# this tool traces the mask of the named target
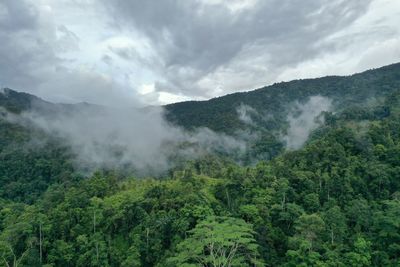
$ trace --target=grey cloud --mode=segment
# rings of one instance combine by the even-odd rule
[[[46,66],[56,64],[57,58],[53,52],[53,48],[51,46],[51,42],[44,33],[40,26],[39,10],[32,4],[26,1],[19,1],[7,0],[0,3],[1,9],[5,10],[0,19],[0,38],[2,41],[0,48],[0,81],[2,85],[17,88],[31,88],[36,86],[41,82],[43,71],[46,72]]]
[[[7,87],[22,91],[26,91],[55,102],[78,102],[85,101],[116,106],[125,105],[134,105],[138,103],[136,95],[114,81],[108,76],[101,74],[91,67],[74,67],[69,64],[77,59],[65,57],[63,53],[78,51],[80,38],[65,25],[59,24],[54,20],[51,8],[26,0],[6,0],[0,2],[0,87]]]
[[[57,42],[59,45],[58,44],[58,49],[62,52],[67,52],[77,50],[79,50],[79,43],[80,39],[79,38],[75,33],[71,31],[64,25],[61,25],[57,27],[58,32],[62,35],[61,36]]]
[[[9,32],[25,30],[34,29],[38,26],[38,12],[34,5],[30,4],[26,1],[4,0],[0,5],[0,30]]]
[[[153,0],[145,1],[118,1],[104,1],[107,6],[112,8],[115,21],[120,25],[131,22],[134,28],[149,38],[162,61],[158,66],[153,66],[165,80],[159,83],[158,89],[198,97],[210,97],[210,90],[215,88],[206,88],[197,84],[201,79],[219,71],[220,68],[230,68],[230,64],[242,53],[247,51],[247,57],[254,58],[261,58],[259,64],[266,66],[270,71],[296,64],[306,59],[314,58],[326,48],[317,45],[321,39],[348,25],[365,12],[371,1],[357,0],[344,1],[340,0],[308,1],[295,2],[287,0],[258,1],[255,7],[232,13],[225,3],[215,4],[208,4],[204,1],[183,1],[175,0],[157,1]],[[236,66],[235,73],[249,66]],[[278,74],[272,72],[264,72],[265,76]],[[264,81],[273,79],[273,77],[264,77]]]
[[[129,92],[120,85],[108,77],[89,70],[72,70],[65,68],[60,68],[51,72],[52,78],[43,82],[37,90],[38,95],[45,95],[51,92],[52,97],[52,101],[65,103],[88,102],[95,102],[96,104],[114,106],[142,106],[137,96],[133,92]]]
[[[104,63],[108,65],[112,65],[113,64],[113,60],[111,56],[107,55],[103,55],[101,59]]]

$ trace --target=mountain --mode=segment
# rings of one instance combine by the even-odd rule
[[[192,158],[188,152],[183,163],[172,167],[163,176],[138,179],[128,166],[123,166],[125,173],[118,169],[102,168],[87,174],[78,171],[73,160],[75,156],[70,143],[31,123],[31,116],[49,116],[60,112],[79,120],[74,114],[85,115],[88,108],[96,114],[105,108],[88,104],[71,105],[53,104],[27,94],[5,89],[0,95],[0,193],[0,253],[5,266],[198,266],[201,261],[206,267],[228,262],[238,266],[400,266],[400,115],[400,65],[396,64],[346,77],[329,77],[281,83],[249,92],[234,94],[202,102],[185,102],[165,106],[169,122],[185,128],[197,138],[208,136],[218,140],[248,142],[247,156],[258,162],[241,161],[238,165],[235,149],[231,154],[208,153]],[[195,148],[190,139],[178,144],[192,152]],[[73,124],[62,124],[66,129],[73,128]],[[267,160],[258,160],[267,151]],[[117,160],[123,148],[115,151]],[[213,130],[201,131],[204,126]],[[153,167],[160,163],[152,160]]]
[[[166,106],[167,114],[167,118],[171,121],[186,128],[207,127],[213,130],[230,133],[234,132],[237,128],[244,128],[249,127],[237,117],[237,108],[242,104],[250,106],[256,110],[262,115],[266,116],[268,115],[273,118],[269,125],[271,129],[278,129],[286,119],[288,105],[295,101],[304,102],[311,96],[319,95],[332,99],[335,106],[335,110],[340,110],[352,105],[359,105],[365,103],[367,99],[378,98],[391,93],[400,88],[400,63],[395,64],[353,75],[344,77],[338,76],[330,76],[321,78],[298,80],[287,82],[278,83],[252,91],[231,94],[206,101],[191,101],[172,104]]]

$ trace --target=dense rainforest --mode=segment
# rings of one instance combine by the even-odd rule
[[[77,171],[71,160],[71,153],[67,146],[37,129],[33,129],[0,118],[0,263],[6,266],[300,266],[400,266],[400,65],[397,64],[347,77],[330,77],[281,83],[253,91],[235,94],[202,102],[186,102],[166,106],[166,117],[170,122],[191,130],[198,127],[207,127],[215,131],[233,135],[240,131],[258,132],[260,138],[251,143],[245,156],[250,160],[237,161],[235,156],[212,153],[181,162],[159,177],[138,177],[134,174],[110,169],[101,169],[87,175]],[[325,120],[313,130],[305,144],[300,149],[288,150],[278,133],[288,131],[288,106],[295,101],[304,103],[315,94],[330,98],[334,109],[322,112]],[[0,96],[1,112],[20,113],[31,108],[32,101],[43,101],[33,96],[6,89]],[[243,104],[252,108],[252,124],[247,124],[238,117],[237,107]],[[47,103],[43,113],[72,107]]]

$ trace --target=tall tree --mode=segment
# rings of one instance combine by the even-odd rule
[[[251,225],[240,219],[228,217],[208,217],[207,219],[198,223],[194,229],[189,232],[190,236],[178,245],[178,254],[167,261],[174,266],[208,266],[219,267],[242,266],[263,266],[263,262],[258,257],[258,246],[255,241],[254,237],[254,233]]]

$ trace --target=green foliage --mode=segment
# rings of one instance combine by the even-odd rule
[[[370,246],[370,242],[366,241],[363,237],[359,237],[355,240],[354,245],[354,251],[350,252],[345,255],[348,266],[357,267],[370,266],[371,264]]]
[[[252,226],[239,219],[227,217],[208,217],[203,221],[199,222],[193,230],[189,231],[190,236],[177,245],[178,254],[167,261],[174,266],[262,266],[262,262],[258,258],[257,245],[253,235]]]

